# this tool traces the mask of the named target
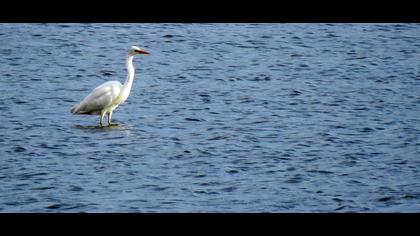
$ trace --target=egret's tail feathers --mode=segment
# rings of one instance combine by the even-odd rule
[[[75,105],[71,108],[71,113],[74,114],[78,114],[79,112],[79,108],[78,110],[79,104],[77,104]]]
[[[74,114],[79,115],[77,114],[84,115],[96,115],[101,114],[101,110],[94,110],[90,109],[90,110],[86,108],[86,105],[82,102],[80,103],[75,105],[70,109],[71,113]]]

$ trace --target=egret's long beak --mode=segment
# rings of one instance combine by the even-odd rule
[[[150,53],[144,50],[136,50],[134,51],[140,54],[146,54],[146,55],[150,54]]]

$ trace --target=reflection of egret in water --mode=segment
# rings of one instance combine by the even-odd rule
[[[114,124],[110,126],[99,126],[87,125],[89,126],[81,125],[74,125],[73,127],[78,129],[96,132],[118,131],[130,136],[134,127],[133,125],[119,124]]]
[[[73,114],[96,115],[100,115],[100,125],[103,126],[103,120],[106,113],[108,113],[108,126],[114,125],[111,121],[113,111],[128,98],[132,85],[134,77],[135,70],[132,61],[134,56],[140,54],[148,54],[150,53],[138,47],[134,46],[130,49],[127,58],[126,63],[128,74],[126,81],[123,85],[118,81],[110,81],[103,84],[95,88],[83,101],[76,105],[72,107],[71,111]]]

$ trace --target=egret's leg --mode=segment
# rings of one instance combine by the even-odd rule
[[[100,126],[102,127],[103,125],[103,120],[106,112],[101,112]]]
[[[110,126],[111,125],[112,113],[114,111],[110,111],[108,114],[108,125]]]
[[[111,122],[113,111],[110,111],[108,114],[108,126],[117,125],[113,123],[111,123]]]

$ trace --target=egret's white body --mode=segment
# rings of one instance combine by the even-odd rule
[[[130,50],[127,56],[126,63],[128,74],[127,78],[124,84],[122,84],[118,81],[111,81],[104,83],[96,88],[78,104],[72,107],[71,112],[74,114],[100,115],[100,123],[103,127],[103,121],[104,117],[108,112],[108,125],[112,125],[111,120],[113,111],[121,104],[125,102],[128,97],[130,93],[134,77],[135,70],[133,64],[133,56],[140,54],[149,54],[148,52],[138,47],[133,46]]]

